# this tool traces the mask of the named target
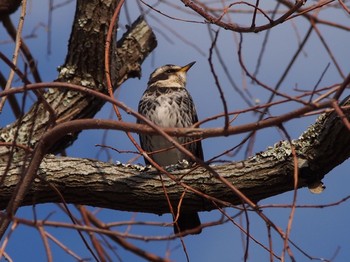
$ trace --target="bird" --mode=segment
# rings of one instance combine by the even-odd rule
[[[193,100],[186,88],[187,72],[196,62],[192,62],[184,66],[180,66],[169,64],[160,67],[154,70],[150,75],[146,90],[144,92],[138,106],[138,112],[149,120],[161,127],[172,127],[176,128],[189,127],[199,121]],[[150,158],[159,165],[163,167],[175,164],[185,159],[189,164],[193,164],[193,160],[176,148],[166,139],[159,135],[153,135],[139,134],[141,148],[148,153],[159,151],[155,153],[149,154]],[[199,234],[201,231],[201,223],[198,213],[194,211],[180,211],[178,215],[177,223],[174,223],[174,234],[181,233],[187,230],[191,230],[191,234]],[[201,141],[193,138],[185,137],[173,137],[196,157],[202,160],[204,159]],[[149,161],[145,158],[145,164],[150,165]],[[136,122],[142,123],[141,119]]]

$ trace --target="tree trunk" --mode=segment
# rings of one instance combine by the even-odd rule
[[[104,55],[107,30],[117,2],[112,0],[106,1],[90,1],[78,0],[77,9],[65,64],[60,69],[60,74],[56,81],[80,85],[107,94],[105,79]],[[105,102],[91,95],[66,89],[50,89],[44,94],[44,98],[50,106],[55,115],[50,114],[45,105],[40,100],[34,104],[28,113],[11,125],[0,130],[0,141],[10,143],[15,142],[33,149],[38,141],[47,130],[59,123],[76,119],[92,117],[98,112]],[[113,85],[114,89],[130,77],[140,77],[141,64],[144,60],[156,46],[156,39],[151,29],[143,19],[139,17],[119,41],[117,45],[114,40],[111,44],[111,68]],[[57,153],[70,145],[76,139],[78,134],[68,134],[55,144],[47,153]],[[0,159],[6,161],[10,155],[11,148],[0,147]],[[85,26],[80,26],[83,20]]]

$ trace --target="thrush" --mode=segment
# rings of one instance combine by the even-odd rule
[[[196,110],[191,96],[186,89],[186,79],[187,71],[193,66],[195,61],[184,66],[169,65],[165,65],[156,69],[150,76],[147,87],[139,103],[138,112],[156,124],[161,127],[189,127],[198,121]],[[143,150],[151,154],[148,155],[160,166],[167,166],[178,163],[179,161],[186,160],[191,164],[193,160],[176,148],[166,139],[159,135],[150,135],[140,134],[140,144]],[[192,233],[198,234],[201,232],[200,221],[197,212],[185,211],[180,211],[177,222],[174,225],[174,232],[177,233],[192,229],[198,229]],[[172,137],[175,139],[187,149],[195,156],[203,160],[203,154],[201,142],[188,137]],[[144,159],[146,164],[150,164],[148,160]]]

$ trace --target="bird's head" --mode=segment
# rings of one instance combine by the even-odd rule
[[[152,87],[156,87],[160,88],[164,87],[185,88],[186,82],[186,74],[189,69],[196,63],[192,62],[184,66],[170,65],[165,65],[158,68],[151,74],[148,83],[148,88]]]

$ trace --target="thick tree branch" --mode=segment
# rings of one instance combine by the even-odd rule
[[[43,96],[54,110],[55,116],[50,115],[40,101],[34,104],[27,114],[11,125],[0,130],[0,141],[5,142],[12,142],[15,140],[17,144],[26,145],[32,149],[48,128],[53,126],[57,123],[82,118],[94,116],[106,102],[86,93],[72,91],[65,89],[51,89]],[[102,37],[106,32],[108,25],[107,23],[103,32],[95,32],[97,25],[92,21],[95,17],[90,18],[90,15],[98,16],[90,10],[84,17],[88,23],[95,24],[83,29],[77,29],[80,33],[72,33],[69,50],[65,65],[61,67],[60,75],[57,81],[73,83],[106,93],[104,78],[104,43],[105,37]],[[139,18],[118,42],[118,49],[115,44],[112,50],[111,69],[113,73],[113,83],[115,88],[130,77],[140,76],[140,65],[156,45],[155,37],[151,29],[142,18]],[[49,152],[57,152],[65,148],[75,140],[78,133],[74,133],[67,136],[58,141]],[[7,160],[11,149],[4,147],[0,147],[0,158]],[[82,18],[78,11],[75,20],[81,21]],[[108,6],[109,14],[114,11]],[[88,62],[85,60],[88,56],[92,60]],[[89,1],[80,1],[87,5]],[[106,19],[106,13],[103,17]],[[84,60],[82,63],[80,59]]]
[[[81,159],[46,156],[40,166],[37,176],[30,190],[23,201],[23,205],[28,205],[36,203],[61,202],[62,200],[55,190],[59,190],[67,203],[83,204],[121,210],[156,213],[160,214],[169,212],[159,174],[153,170],[144,171],[141,166],[121,165],[115,165],[94,160]],[[284,141],[246,160],[218,166],[212,166],[214,170],[248,196],[251,200],[256,201],[278,194],[293,190],[293,158],[289,142]],[[293,142],[298,158],[300,175],[298,187],[304,187],[322,179],[329,171],[347,159],[350,155],[350,149],[348,145],[350,141],[349,131],[345,126],[341,117],[335,111],[321,115],[313,125],[298,139]],[[200,211],[216,209],[213,201],[222,206],[233,206],[242,202],[236,197],[229,188],[216,179],[202,167],[193,169],[173,170],[173,174],[178,177],[182,177],[181,181],[204,194],[200,196],[187,190],[185,195],[186,201],[182,208]],[[3,180],[0,190],[0,208],[5,208],[22,174],[22,162],[12,164]],[[176,203],[184,191],[180,185],[163,175],[162,180],[169,196]],[[5,173],[6,163],[1,163],[0,168],[1,173]],[[349,109],[344,109],[345,116],[350,117]]]

